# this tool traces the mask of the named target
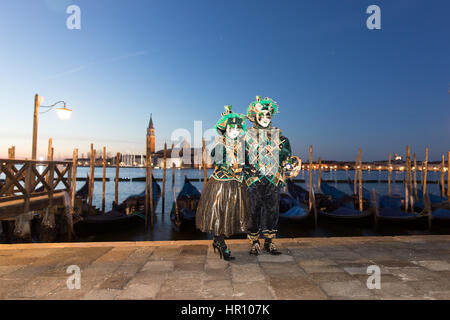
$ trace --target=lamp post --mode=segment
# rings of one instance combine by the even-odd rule
[[[65,105],[61,108],[56,108],[58,116],[61,120],[66,120],[70,118],[72,110],[66,107],[66,102],[62,101],[59,101],[49,106],[41,106],[42,100],[43,102],[43,97],[37,94],[35,95],[34,108],[33,129],[32,152],[32,160],[36,160],[37,148],[37,141],[38,121],[39,109],[40,107],[49,109],[41,113],[45,113],[50,111],[58,104],[62,103]]]

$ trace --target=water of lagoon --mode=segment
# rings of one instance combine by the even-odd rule
[[[172,207],[174,196],[172,189],[172,170],[166,170],[166,187],[165,214],[162,214],[162,197],[159,202],[155,214],[154,226],[145,233],[143,225],[119,232],[102,234],[81,239],[81,241],[131,241],[154,240],[178,240],[211,239],[211,235],[205,234],[195,230],[179,230],[170,219],[170,211]],[[323,226],[319,224],[318,228],[306,228],[300,223],[292,223],[286,224],[280,223],[278,237],[316,237],[351,236],[398,235],[438,233],[450,233],[450,229],[433,228],[432,230],[410,230],[398,227],[392,228],[375,229],[374,227],[358,227],[339,224]],[[141,193],[145,188],[145,182],[119,181],[119,203],[131,195]],[[177,194],[182,188],[185,176],[191,179],[199,179],[203,178],[203,172],[196,169],[175,169],[175,193]],[[106,182],[106,211],[110,210],[115,192],[115,168],[106,168],[106,176],[111,180]],[[345,180],[349,177],[354,179],[354,171],[325,171],[321,174],[324,180]],[[145,168],[120,168],[119,178],[133,178],[145,176]],[[363,180],[388,180],[387,172],[374,171],[363,171]],[[96,207],[101,208],[102,182],[97,180],[94,184],[94,192],[93,203]],[[380,194],[388,194],[388,183],[367,183],[363,186],[370,190],[374,189]],[[404,194],[404,183],[391,183],[392,194]],[[329,183],[347,194],[352,192],[347,183]],[[428,184],[427,189],[430,193],[439,194],[439,184]],[[440,177],[440,172],[429,172],[427,180],[436,182]],[[89,167],[79,167],[77,177],[85,177],[89,171]],[[392,172],[392,180],[403,181],[404,172]],[[302,171],[296,178],[308,181],[308,171]],[[163,169],[154,169],[153,173],[156,178],[163,178]],[[203,181],[192,181],[190,182],[202,192],[203,186]],[[317,192],[317,170],[313,175],[313,185]],[[102,178],[102,168],[96,168],[95,177]],[[77,190],[86,182],[77,180]],[[245,238],[245,235],[237,235],[232,238]],[[418,185],[420,182],[420,172],[417,176]],[[162,180],[158,182],[162,190]],[[304,187],[306,183],[298,183]],[[212,173],[208,170],[208,176]]]

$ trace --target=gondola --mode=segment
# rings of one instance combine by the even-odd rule
[[[425,207],[430,213],[431,211],[431,216],[429,220],[430,226],[436,225],[441,226],[450,227],[450,207],[448,203],[444,202],[440,203],[437,207],[433,208],[430,195],[428,193],[423,197]]]
[[[312,215],[305,204],[300,202],[292,197],[292,196],[286,193],[281,193],[280,196],[280,217],[279,215],[281,221],[285,220],[288,221],[303,221]]]
[[[432,223],[437,223],[440,225],[450,226],[450,209],[442,207],[434,210],[432,210]]]
[[[427,193],[430,203],[432,210],[436,210],[440,208],[443,208],[448,207],[448,200],[446,197],[442,197],[438,195]],[[418,202],[417,200],[414,204],[414,207],[419,209],[422,210],[425,208],[425,203],[423,195],[423,189],[419,188],[417,191]]]
[[[181,190],[177,196],[172,208],[170,216],[172,221],[178,226],[181,227],[190,226],[195,227],[195,219],[196,211],[201,195],[198,189],[190,183],[189,179],[185,176],[184,184]]]
[[[329,196],[332,202],[324,206],[320,205],[318,209],[318,215],[319,219],[324,221],[341,222],[347,223],[351,222],[357,224],[370,224],[373,220],[374,209],[367,200],[363,201],[363,212],[355,208],[356,197],[351,196],[324,182],[322,182],[321,187],[322,194]]]
[[[145,220],[145,190],[139,194],[130,196],[124,200],[121,204],[117,205],[113,204],[112,210],[102,214],[88,216],[81,219],[81,220],[74,224],[74,230],[77,236],[84,236],[117,231],[122,231],[126,229],[131,229],[135,227],[142,227]],[[155,211],[161,195],[161,191],[160,187],[154,178],[152,179],[153,207]]]
[[[140,213],[142,214],[145,210],[145,188],[141,193],[127,197],[121,204],[117,205],[113,202],[113,208],[123,212],[127,214],[136,213]],[[153,209],[155,213],[159,200],[161,196],[161,189],[159,185],[152,175],[152,183],[153,205]],[[150,202],[150,196],[149,199]]]
[[[404,204],[404,197],[400,195],[381,195],[375,194],[376,200],[378,204],[379,208],[388,208],[401,209],[401,208]],[[362,187],[362,196],[363,200],[368,201],[372,201],[372,196],[371,194],[366,188]],[[348,185],[352,193],[354,190],[354,185],[350,178],[348,178]]]
[[[427,205],[421,212],[405,212],[404,207],[385,207],[387,206],[382,207],[380,206],[381,198],[377,196],[375,189],[374,192],[374,199],[378,199],[375,201],[373,201],[373,206],[375,210],[375,217],[378,225],[380,224],[403,225],[411,227],[419,227],[421,228],[427,225],[429,217],[431,213],[431,209]]]

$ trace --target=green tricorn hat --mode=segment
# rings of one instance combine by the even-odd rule
[[[227,126],[240,128],[244,131],[246,130],[245,121],[245,116],[241,114],[235,113],[231,111],[232,107],[231,105],[228,105],[223,108],[225,108],[225,112],[223,112],[221,117],[216,124],[215,128],[220,134],[224,134],[226,130]]]

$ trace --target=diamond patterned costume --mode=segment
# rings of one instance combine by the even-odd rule
[[[291,155],[291,149],[289,141],[286,137],[282,136],[281,130],[271,126],[271,123],[265,128],[260,125],[257,120],[258,115],[260,115],[262,110],[269,110],[272,115],[278,111],[278,107],[272,99],[257,97],[256,101],[250,104],[247,113],[247,117],[254,123],[253,127],[247,130],[245,137],[247,154],[248,154],[248,170],[246,170],[245,182],[247,186],[250,199],[251,213],[248,225],[248,238],[252,243],[252,249],[250,253],[255,254],[254,252],[259,250],[259,239],[261,232],[265,239],[265,247],[270,248],[274,247],[272,240],[276,235],[279,216],[279,197],[280,187],[284,185],[285,181],[285,177],[281,163]],[[277,251],[270,249],[271,253]]]

